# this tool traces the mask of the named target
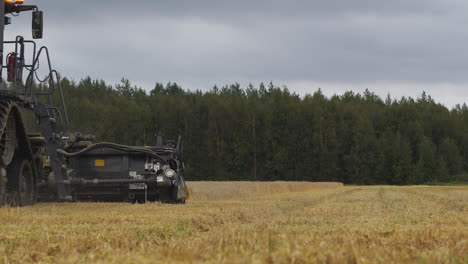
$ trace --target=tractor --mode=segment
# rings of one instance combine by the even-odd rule
[[[180,137],[177,142],[165,140],[158,134],[155,146],[128,146],[111,143],[96,143],[94,139],[73,135],[68,131],[69,119],[58,72],[52,67],[48,47],[39,47],[34,40],[27,40],[19,35],[15,39],[7,42],[4,38],[5,27],[12,23],[11,15],[15,16],[23,12],[32,11],[32,39],[41,39],[43,35],[43,13],[36,5],[24,5],[22,0],[4,0],[0,7],[0,15],[5,19],[0,19],[0,75],[1,79],[0,100],[0,205],[23,206],[34,204],[39,200],[49,200],[67,202],[87,200],[100,201],[159,201],[177,203],[184,203],[188,196],[187,187],[183,178],[182,143]],[[41,133],[27,133],[22,116],[23,110],[32,112],[39,127]],[[40,67],[45,67],[47,76],[41,80],[37,73]],[[6,78],[2,78],[4,69]]]

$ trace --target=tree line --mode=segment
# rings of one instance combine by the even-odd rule
[[[367,90],[363,94],[351,92],[327,97],[319,90],[303,96],[292,93],[285,87],[278,87],[272,84],[242,87],[238,84],[212,88],[208,91],[187,91],[175,83],[162,84],[158,82],[151,91],[146,91],[123,79],[121,83],[113,86],[101,80],[84,79],[78,82],[64,78],[61,82],[71,121],[70,131],[79,131],[84,134],[94,134],[98,140],[133,145],[152,145],[156,131],[162,131],[165,136],[176,139],[179,134],[183,137],[187,180],[338,181],[350,184],[421,184],[431,182],[445,182],[466,179],[465,173],[468,169],[468,107],[464,104],[449,109],[424,93],[415,99],[406,97],[393,99],[389,96],[384,99]]]

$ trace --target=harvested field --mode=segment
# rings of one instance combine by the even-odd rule
[[[206,182],[200,181],[198,182],[189,182],[188,185],[191,198],[198,200],[219,200],[238,199],[275,194],[293,192],[301,192],[308,191],[320,188],[334,188],[343,187],[343,183],[327,182],[280,182],[282,181],[274,182],[270,182],[266,184],[262,182]]]
[[[468,187],[401,187],[383,186],[363,187],[357,186],[343,187],[338,184],[309,185],[302,183],[198,183],[188,182],[193,195],[186,205],[105,203],[43,204],[25,208],[1,208],[0,214],[0,263],[162,263],[191,263],[195,262],[216,263],[410,263],[468,263]]]

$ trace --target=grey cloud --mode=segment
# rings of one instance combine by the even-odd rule
[[[111,1],[91,1],[49,1],[41,3],[43,7],[54,13],[62,12],[64,17],[80,14],[85,17],[90,16],[100,17],[118,14],[119,15],[131,17],[135,15],[148,14],[173,16],[200,16],[204,17],[217,16],[241,17],[247,14],[253,14],[261,16],[321,15],[340,15],[348,13],[406,14],[427,13],[439,13],[450,12],[466,6],[465,1],[459,0],[446,1],[440,0],[414,0],[410,1],[404,0],[383,1],[369,0],[355,0],[351,1],[339,0],[316,1],[306,0],[257,0],[253,1],[245,0],[234,1],[218,0],[189,0],[155,1],[150,0],[136,1],[115,0]]]
[[[178,0],[168,1],[69,1],[50,0],[39,3],[46,14],[46,39],[41,42],[50,46],[57,65],[64,75],[79,78],[89,75],[113,81],[126,77],[149,88],[154,81],[174,81],[185,84],[191,88],[209,87],[217,83],[281,80],[283,84],[293,86],[298,83],[350,84],[342,86],[355,87],[363,83],[374,83],[377,91],[383,95],[400,83],[412,84],[419,89],[425,84],[451,83],[450,89],[458,93],[468,81],[468,56],[465,50],[468,42],[467,18],[468,2],[460,0],[413,0],[377,1],[373,0],[283,1],[278,0],[238,1]],[[29,36],[29,17],[14,18],[17,23],[7,29]],[[387,85],[376,85],[380,82],[391,84]]]

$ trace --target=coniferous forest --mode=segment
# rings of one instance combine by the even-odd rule
[[[267,85],[241,87],[237,84],[223,87],[215,87],[208,91],[187,91],[174,83],[158,84],[150,91],[144,91],[124,79],[120,84],[114,86],[88,78],[76,83],[65,78],[61,83],[67,103],[71,122],[70,131],[79,131],[83,134],[94,134],[98,140],[133,145],[152,145],[156,131],[162,131],[165,136],[176,139],[179,134],[183,137],[187,179],[191,180],[326,181],[338,181],[350,184],[416,184],[465,180],[468,169],[468,107],[464,105],[449,109],[424,93],[417,98],[381,98],[369,90],[361,94],[350,92],[326,98],[320,90],[305,96],[299,96],[282,87]]]

